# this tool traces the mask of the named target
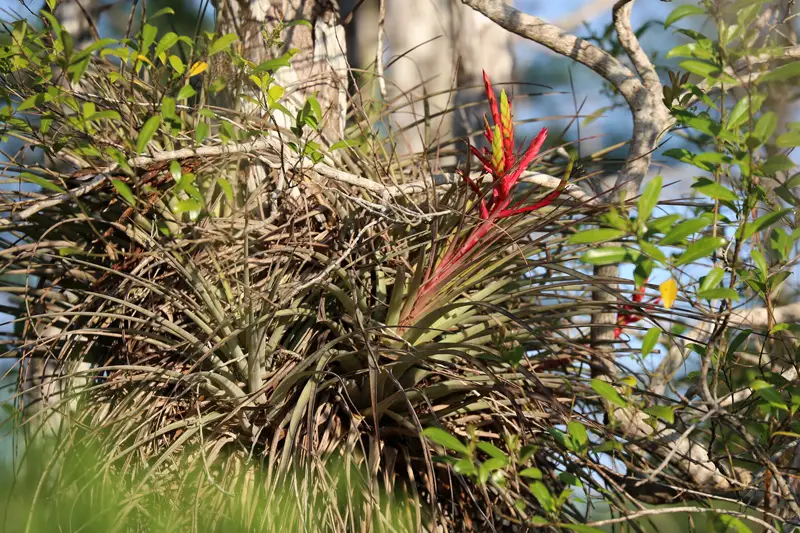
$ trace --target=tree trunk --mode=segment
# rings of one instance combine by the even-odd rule
[[[481,112],[464,105],[483,99],[482,74],[484,69],[497,85],[512,82],[514,63],[512,34],[495,24],[485,16],[455,0],[387,0],[387,34],[394,58],[401,56],[388,71],[394,95],[405,95],[398,104],[404,106],[395,113],[396,124],[400,129],[409,128],[398,138],[398,147],[402,152],[415,153],[437,141],[464,136],[482,128]],[[469,86],[476,87],[453,93],[452,89]],[[457,107],[461,108],[444,115],[436,115]],[[426,109],[422,99],[427,95],[428,104]],[[364,31],[375,31],[367,27]]]
[[[277,70],[274,81],[285,89],[286,107],[293,111],[302,108],[309,96],[314,95],[322,107],[324,131],[336,141],[343,135],[347,102],[347,66],[344,27],[340,24],[338,3],[332,0],[218,0],[217,5],[217,33],[221,35],[233,33],[239,36],[243,57],[256,64],[282,55],[293,48],[300,51],[291,59],[291,67]],[[235,70],[230,61],[219,56],[212,66],[212,76],[223,76],[229,82],[219,104],[248,114],[256,111],[239,97],[257,89]],[[311,25],[302,24],[286,25],[301,20],[309,21]],[[275,120],[283,120],[283,115],[276,113]]]

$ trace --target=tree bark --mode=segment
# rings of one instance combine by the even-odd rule
[[[387,0],[387,24],[386,30],[393,57],[398,58],[387,74],[390,80],[390,93],[399,98],[393,120],[400,131],[397,139],[398,149],[403,153],[416,153],[440,141],[463,136],[482,127],[481,113],[466,105],[483,98],[482,83],[482,70],[486,71],[496,85],[512,82],[514,68],[513,35],[478,12],[455,0]],[[470,86],[474,88],[455,91]]]
[[[216,28],[219,35],[231,33],[239,36],[242,57],[256,64],[280,56],[292,49],[300,50],[291,60],[291,67],[278,69],[275,73],[275,82],[285,89],[286,107],[293,111],[302,108],[309,96],[315,95],[321,106],[325,131],[337,141],[343,135],[347,103],[347,74],[345,28],[340,24],[338,3],[333,0],[218,0]],[[256,90],[226,57],[219,54],[211,66],[211,76],[226,78],[227,85],[219,105],[246,113],[252,113],[256,110],[239,97]],[[302,20],[308,21],[310,26],[303,24],[285,25]],[[283,120],[282,115],[278,113],[275,120]]]

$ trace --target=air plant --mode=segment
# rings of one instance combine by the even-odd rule
[[[567,182],[566,176],[554,190],[534,204],[524,205],[529,195],[515,201],[516,189],[522,175],[539,154],[547,135],[547,129],[543,127],[524,153],[520,156],[515,152],[512,104],[505,90],[501,90],[499,104],[489,78],[484,70],[483,78],[492,117],[493,126],[484,115],[485,126],[484,135],[491,149],[484,147],[482,151],[471,145],[469,150],[482,164],[482,175],[491,175],[492,194],[488,201],[479,184],[469,176],[469,169],[459,172],[463,180],[477,196],[480,221],[469,233],[465,240],[454,239],[435,267],[428,274],[420,289],[414,306],[404,322],[409,323],[426,312],[430,306],[432,298],[446,282],[450,281],[455,274],[467,266],[467,258],[471,253],[485,249],[499,236],[499,232],[492,234],[500,220],[537,211],[553,203],[559,196]]]

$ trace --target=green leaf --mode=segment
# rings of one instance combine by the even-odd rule
[[[208,123],[204,121],[197,122],[195,133],[195,139],[197,144],[202,144],[209,134],[209,130],[210,128]]]
[[[317,99],[313,96],[308,96],[307,100],[310,106],[315,118],[317,119],[317,123],[321,122],[322,118],[322,111],[321,106]]]
[[[724,277],[724,270],[719,267],[715,267],[703,278],[700,286],[699,291],[709,290],[717,287],[721,282]]]
[[[716,57],[711,49],[711,41],[706,41],[704,42],[700,42],[688,43],[674,47],[666,54],[665,58],[668,59],[675,57],[684,57],[708,60],[712,60]]]
[[[155,26],[145,23],[141,31],[141,45],[139,49],[141,54],[146,56],[148,54],[150,47],[154,42],[158,32],[157,28]]]
[[[588,244],[616,240],[626,235],[628,233],[621,230],[606,228],[598,228],[600,229],[587,230],[581,231],[570,236],[568,240],[569,244]]]
[[[541,481],[536,481],[528,486],[538,501],[542,508],[546,511],[551,513],[555,511],[555,503],[549,490]]]
[[[672,214],[661,217],[655,219],[651,219],[648,223],[648,227],[650,232],[664,233],[668,232],[675,224],[681,217],[677,214]]]
[[[591,380],[591,387],[603,398],[609,402],[620,407],[625,407],[628,405],[626,400],[622,398],[616,389],[610,384],[602,380],[596,378]]]
[[[116,190],[130,206],[136,206],[136,198],[129,186],[124,182],[117,179],[112,179],[111,182]]]
[[[422,435],[426,437],[435,443],[449,449],[465,455],[469,455],[469,450],[461,441],[441,428],[431,427],[423,430]]]
[[[568,432],[577,450],[584,450],[588,446],[589,440],[588,434],[584,425],[576,421],[570,421],[567,425]]]
[[[644,409],[645,412],[653,417],[661,420],[669,424],[674,424],[674,408],[670,406],[663,406],[657,405]]]
[[[533,467],[524,469],[519,472],[519,476],[539,480],[543,479],[543,475],[540,469]]]
[[[185,72],[186,68],[183,62],[179,56],[175,55],[170,55],[168,59],[171,66],[176,72],[178,75],[182,75]]]
[[[702,152],[694,155],[694,161],[697,162],[708,163],[716,165],[726,164],[731,162],[731,157],[727,154],[716,152]]]
[[[492,458],[480,464],[478,471],[478,476],[480,484],[485,484],[492,473],[502,469],[507,465],[507,460],[496,458]]]
[[[718,515],[717,520],[721,523],[725,533],[752,533],[752,530],[741,520],[735,517],[728,515]]]
[[[700,231],[710,224],[712,220],[702,217],[698,218],[687,220],[678,224],[662,238],[659,242],[660,245],[671,245],[678,244],[684,241],[687,237]]]
[[[731,130],[737,128],[748,121],[749,117],[755,115],[760,109],[766,98],[764,94],[757,93],[753,95],[748,95],[738,100],[732,109],[728,117],[727,128]]]
[[[776,143],[779,148],[789,148],[793,147],[800,146],[800,132],[794,131],[790,131],[781,135],[777,138]]]
[[[765,74],[758,79],[756,83],[764,83],[787,80],[795,77],[800,76],[800,62],[794,61],[778,67]]]
[[[752,136],[759,142],[753,148],[760,146],[765,143],[772,135],[777,127],[778,121],[776,113],[770,111],[763,114],[756,124],[752,133]]]
[[[174,99],[170,97],[165,96],[162,101],[161,116],[168,120],[178,120],[178,117],[176,113],[176,104]]]
[[[20,112],[32,108],[38,107],[45,103],[45,94],[33,94],[21,102],[17,107],[17,111]]]
[[[560,524],[561,527],[568,529],[577,533],[605,533],[604,530],[585,525],[579,524]]]
[[[182,168],[178,160],[173,160],[170,164],[170,171],[171,175],[176,182],[180,181],[182,174]]]
[[[680,67],[689,72],[706,78],[717,78],[722,72],[721,68],[717,65],[697,60],[685,60],[680,63]]]
[[[188,212],[193,212],[200,211],[203,206],[201,202],[194,198],[191,198],[178,201],[173,209],[174,213],[179,215]]]
[[[229,204],[233,206],[233,201],[234,199],[233,194],[233,190],[231,184],[228,179],[224,178],[217,178],[216,182],[222,190]]]
[[[583,121],[583,126],[587,126],[594,122],[599,118],[604,115],[604,113],[611,109],[611,106],[606,106],[599,108],[585,117]]]
[[[766,280],[768,273],[768,266],[766,260],[759,250],[755,249],[751,249],[751,257],[756,265],[761,275],[761,279],[762,281]]]
[[[667,17],[664,24],[664,28],[667,29],[676,22],[686,17],[690,16],[705,15],[706,11],[701,7],[694,5],[687,4],[679,6],[672,11]]]
[[[138,135],[136,143],[136,149],[138,155],[144,152],[148,144],[161,124],[161,115],[156,115],[149,118],[142,127]]]
[[[238,39],[237,34],[229,33],[218,38],[210,45],[208,53],[209,57],[230,47],[230,45]]]
[[[657,344],[660,338],[661,329],[657,327],[649,329],[643,338],[641,348],[641,354],[642,358],[647,357],[653,350]]]
[[[675,262],[675,266],[685,265],[705,257],[709,257],[714,251],[723,246],[727,241],[721,237],[703,237],[689,245],[686,250]]]
[[[622,247],[604,247],[596,249],[590,250],[581,257],[581,261],[588,264],[601,265],[615,264],[622,262],[632,262],[640,255],[638,251]]]
[[[477,448],[486,453],[493,458],[501,459],[507,461],[509,457],[502,450],[493,444],[488,442],[480,442],[477,444]]]
[[[741,229],[737,232],[737,236],[742,240],[748,240],[754,233],[759,232],[778,222],[780,219],[794,211],[791,207],[774,212],[765,214],[754,221],[744,226],[744,232],[741,234]]]
[[[363,141],[359,140],[341,140],[332,144],[329,151],[332,151],[344,148],[359,147],[363,145]]]
[[[174,15],[175,13],[174,9],[170,7],[165,7],[163,8],[158,10],[155,14],[147,16],[148,20],[155,20],[155,19],[165,15]]]
[[[655,176],[646,186],[638,201],[638,220],[643,224],[649,219],[652,212],[658,201],[662,187],[663,178],[660,176]]]
[[[94,113],[90,118],[91,121],[97,121],[103,119],[113,121],[121,121],[121,116],[117,111],[111,110],[105,110]]]
[[[784,399],[774,386],[760,379],[757,379],[750,383],[750,387],[754,390],[758,396],[767,402],[770,406],[787,411],[789,410]]]
[[[789,157],[783,154],[777,154],[772,156],[771,156],[764,162],[760,166],[763,173],[767,175],[774,175],[780,172],[788,171],[794,169],[796,165]]]
[[[267,60],[258,65],[253,71],[254,74],[272,70],[277,70],[278,68],[290,66],[289,56],[288,58],[285,54],[284,56]]]
[[[308,27],[309,29],[313,29],[313,25],[312,24],[309,20],[303,19],[298,19],[284,23],[284,27],[288,28],[297,25],[302,25]]]
[[[20,179],[27,182],[32,183],[41,187],[44,189],[59,193],[64,193],[65,191],[59,186],[51,181],[44,178],[28,172],[22,172],[19,176]]]
[[[733,202],[738,199],[737,195],[722,185],[706,178],[698,178],[692,186],[693,189],[702,194],[711,198],[731,202]]]
[[[729,299],[733,301],[738,300],[739,296],[738,292],[734,289],[722,287],[698,291],[697,296],[698,298],[708,300],[720,300]]]
[[[726,358],[730,358],[745,342],[752,333],[752,330],[743,330],[737,334],[735,338],[729,343],[728,348],[726,354]]]
[[[473,462],[468,458],[464,458],[454,463],[453,468],[455,472],[464,475],[473,475],[477,474],[477,470]]]
[[[197,94],[192,86],[188,83],[182,87],[178,93],[176,97],[176,101],[182,101],[192,97]]]
[[[160,55],[168,50],[178,42],[178,36],[173,32],[168,32],[161,38],[156,48],[154,56],[156,57],[160,57]]]
[[[639,245],[641,249],[642,254],[647,257],[659,262],[664,263],[666,262],[666,257],[659,247],[647,241],[643,240],[639,240]],[[649,277],[649,271],[648,274]]]

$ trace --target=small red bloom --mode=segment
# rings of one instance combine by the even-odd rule
[[[614,331],[614,338],[618,339],[621,335],[624,327],[639,321],[642,317],[635,313],[635,307],[633,306],[623,305],[620,312],[617,317],[617,326]],[[645,294],[646,286],[646,279],[644,284],[632,294],[632,303],[642,303]],[[660,302],[661,298],[657,297],[648,302],[649,305],[654,305]]]

